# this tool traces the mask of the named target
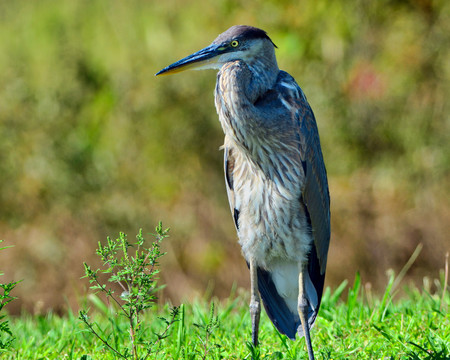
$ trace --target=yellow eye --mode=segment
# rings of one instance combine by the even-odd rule
[[[236,40],[234,40],[230,43],[232,47],[237,47],[239,44],[240,43]]]

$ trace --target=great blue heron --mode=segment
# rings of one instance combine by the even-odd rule
[[[305,336],[309,360],[314,359],[310,336],[310,329],[315,321],[320,305],[324,282],[330,235],[329,191],[317,127],[313,112],[302,90],[288,73],[279,70],[275,55],[275,45],[263,29],[242,25],[232,27],[217,37],[211,45],[159,71],[156,75],[176,73],[188,69],[219,69],[215,91],[215,104],[225,136],[223,148],[225,153],[225,177],[229,202],[243,254],[250,269],[251,289],[250,309],[252,325],[252,343],[257,346],[260,312],[260,294],[269,317],[279,331],[294,340],[297,333]]]

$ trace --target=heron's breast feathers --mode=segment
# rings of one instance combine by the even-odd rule
[[[230,138],[225,139],[225,151],[227,152],[225,169],[229,200],[245,259],[253,258],[258,259],[260,265],[265,268],[272,258],[294,259],[299,262],[305,261],[311,241],[311,236],[305,214],[305,210],[299,199],[301,195],[301,177],[298,170],[300,165],[294,166],[291,159],[285,156],[271,157],[265,157],[266,166],[261,166],[261,162],[257,164],[243,151],[232,145]]]

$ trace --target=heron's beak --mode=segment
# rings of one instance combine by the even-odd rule
[[[221,67],[218,63],[219,57],[223,53],[225,49],[218,45],[213,44],[172,64],[159,71],[159,72],[154,75],[165,75],[172,74],[180,72],[191,69],[199,70],[200,69],[213,69]]]

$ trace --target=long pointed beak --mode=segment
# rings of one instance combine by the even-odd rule
[[[218,56],[222,54],[224,49],[218,45],[213,44],[172,64],[166,67],[155,74],[156,76],[161,75],[165,75],[172,74],[184,71],[190,69],[205,69],[218,68]]]

